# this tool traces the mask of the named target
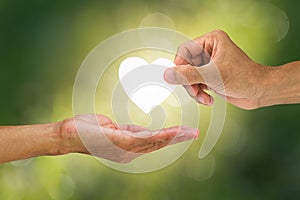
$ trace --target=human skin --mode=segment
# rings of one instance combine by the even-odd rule
[[[86,145],[93,150],[93,155],[120,163],[127,163],[139,156],[149,152],[155,151],[168,145],[198,138],[198,130],[194,128],[184,127],[172,127],[160,130],[154,131],[149,130],[143,127],[132,125],[118,125],[112,122],[108,117],[102,115],[84,114],[58,122],[46,124],[29,125],[21,126],[4,126],[0,127],[0,163],[47,155],[64,155],[70,153],[76,153],[91,154],[86,147]],[[81,140],[83,137],[85,144]]]
[[[199,103],[209,105],[213,105],[213,97],[206,91],[212,91],[225,98],[226,101],[238,107],[249,110],[279,104],[291,104],[300,102],[300,61],[288,63],[277,67],[268,66],[256,63],[245,54],[230,38],[224,31],[216,30],[193,40],[186,42],[179,46],[174,62],[177,66],[170,68],[165,71],[164,77],[166,81],[172,84],[180,84],[184,86],[190,95]]]

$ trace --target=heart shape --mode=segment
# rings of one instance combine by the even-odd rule
[[[164,58],[159,58],[154,61],[150,64],[142,58],[136,57],[129,57],[122,61],[119,67],[119,76],[120,82],[126,93],[135,104],[142,110],[146,113],[150,113],[154,108],[162,103],[172,92],[176,86],[171,85],[164,81],[163,75],[165,70],[169,67],[176,66],[171,60]]]

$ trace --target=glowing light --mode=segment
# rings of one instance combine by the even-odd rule
[[[141,109],[146,113],[150,113],[152,109],[161,104],[172,92],[175,87],[165,82],[163,78],[163,71],[168,67],[176,66],[173,62],[165,58],[161,58],[157,59],[150,64],[147,63],[144,59],[137,57],[129,57],[123,61],[120,65],[119,70],[119,76],[121,84],[127,94],[134,103]],[[135,71],[135,77],[139,77],[141,79],[145,78],[141,85],[135,85],[133,80],[123,79],[127,74],[141,67],[145,67],[153,69],[147,73],[145,73],[142,71]]]

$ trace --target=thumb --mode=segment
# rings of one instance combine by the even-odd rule
[[[180,65],[182,66],[177,66],[166,69],[164,73],[164,77],[165,81],[171,84],[191,85],[195,84],[204,83],[206,83],[201,75],[201,71],[200,71],[202,67],[198,67],[187,65]]]

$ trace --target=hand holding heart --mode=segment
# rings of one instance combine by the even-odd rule
[[[266,97],[273,99],[274,92],[271,86],[273,67],[264,66],[256,63],[247,56],[229,37],[224,31],[217,30],[190,41],[183,43],[179,48],[174,62],[177,66],[166,70],[165,75],[165,79],[168,83],[184,85],[191,97],[201,104],[209,105],[213,105],[213,98],[205,91],[211,90],[225,99],[230,103],[241,108],[248,109],[253,109],[264,106],[270,105],[270,101],[266,102],[261,101]]]

